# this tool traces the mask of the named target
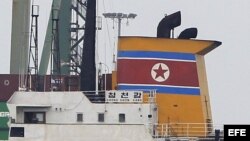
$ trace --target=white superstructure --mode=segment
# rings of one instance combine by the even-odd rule
[[[138,95],[138,91],[133,92],[119,91],[106,92],[106,97],[102,100],[95,100],[96,96],[97,95],[87,96],[92,94],[81,92],[17,92],[12,96],[8,102],[8,106],[10,111],[10,116],[12,120],[9,141],[23,140],[42,141],[67,140],[84,141],[89,139],[92,137],[91,141],[96,141],[101,139],[104,141],[129,140],[129,141],[133,140],[138,141],[143,140],[152,140],[153,128],[153,123],[157,123],[157,109],[155,101],[154,103],[155,95],[152,91],[145,95]],[[123,102],[112,102],[108,97],[113,98],[116,98]],[[127,93],[137,96],[138,97],[126,97]],[[114,94],[120,97],[112,97]]]

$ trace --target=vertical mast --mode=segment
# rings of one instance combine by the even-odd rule
[[[27,73],[28,59],[29,39],[29,35],[30,15],[30,4],[31,6],[30,0],[13,0],[12,13],[12,24],[11,43],[11,49],[10,68],[10,74],[25,74]]]
[[[28,62],[29,41],[29,35],[30,15],[30,7],[31,3],[30,0],[13,0],[12,13],[12,23],[11,44],[11,48],[10,69],[10,74],[19,74],[20,78],[19,79],[19,87],[22,88],[26,87],[24,74],[27,74]]]
[[[61,62],[60,57],[59,40],[59,27],[58,23],[59,19],[58,16],[59,10],[57,9],[53,9],[52,12],[52,36],[51,53],[51,85],[51,89],[58,90],[60,90],[61,78]]]
[[[95,83],[96,78],[96,74],[95,57],[95,44],[96,24],[96,0],[88,0],[87,3],[86,17],[85,28],[84,41],[82,57],[81,69],[80,78],[81,83],[80,90],[83,91],[94,91],[96,88],[96,81]]]
[[[33,90],[36,91],[38,87],[38,22],[39,10],[39,6],[37,5],[32,5],[32,11],[31,18],[32,16],[31,25],[30,30],[31,28],[30,35],[30,45],[29,52],[28,75],[29,75],[26,82],[26,85],[29,90]],[[34,76],[31,76],[32,75]]]

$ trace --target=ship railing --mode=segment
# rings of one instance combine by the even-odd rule
[[[105,103],[105,91],[82,91],[83,94],[88,98],[90,102],[95,103]]]
[[[144,98],[143,96],[144,100],[142,100],[146,103],[156,103],[156,90],[154,89],[149,89],[151,90],[147,89],[142,89],[140,90],[144,92]]]
[[[146,103],[155,104],[156,102],[156,90],[119,90],[115,91],[111,90],[114,92],[119,92],[115,94],[117,95],[113,95],[114,97],[109,99],[107,96],[106,97],[108,91],[82,91],[82,93],[91,101],[89,102],[96,103]],[[117,94],[120,92],[128,92],[128,96],[129,94],[130,96],[123,97],[120,95]]]
[[[223,125],[221,124],[216,124],[211,126],[211,122],[210,124],[208,123],[166,123],[164,124],[154,124],[148,125],[149,132],[151,133],[152,137],[157,138],[168,138],[172,137],[191,138],[195,137],[200,138],[207,138],[214,137],[215,135],[215,130],[219,130],[221,134],[222,132],[223,134]]]

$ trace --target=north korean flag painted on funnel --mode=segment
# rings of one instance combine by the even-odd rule
[[[200,95],[200,90],[199,86],[197,69],[195,56],[192,54],[184,53],[164,52],[142,51],[119,51],[118,56],[118,72],[117,77],[118,85],[118,89],[141,89],[139,90],[148,89],[156,89],[158,93],[182,94],[195,95]]]

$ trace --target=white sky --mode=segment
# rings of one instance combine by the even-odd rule
[[[103,12],[112,12],[135,13],[138,15],[135,19],[129,21],[129,27],[124,19],[122,27],[122,36],[156,36],[156,31],[159,21],[163,18],[164,14],[170,14],[181,10],[182,18],[182,25],[175,30],[176,37],[183,29],[190,27],[198,27],[198,39],[215,40],[221,41],[222,45],[205,56],[208,82],[213,120],[215,124],[250,124],[250,103],[248,98],[250,98],[250,36],[248,35],[250,32],[250,1],[248,0],[188,0],[139,0],[98,0],[99,6],[99,13],[101,16]],[[12,6],[12,0],[1,0],[0,7],[0,55],[2,59],[0,59],[0,73],[9,74],[10,48]],[[106,60],[105,62],[103,51],[98,56],[101,61],[110,64],[114,50],[114,42],[117,32],[117,26],[115,22],[115,29],[112,28],[113,24],[110,19],[103,19],[103,31],[99,31],[99,37],[98,47],[100,50],[106,47]],[[42,47],[47,21],[51,0],[35,0],[36,4],[40,4],[39,30],[41,34],[39,35],[40,47]],[[107,28],[110,30],[108,35]]]

